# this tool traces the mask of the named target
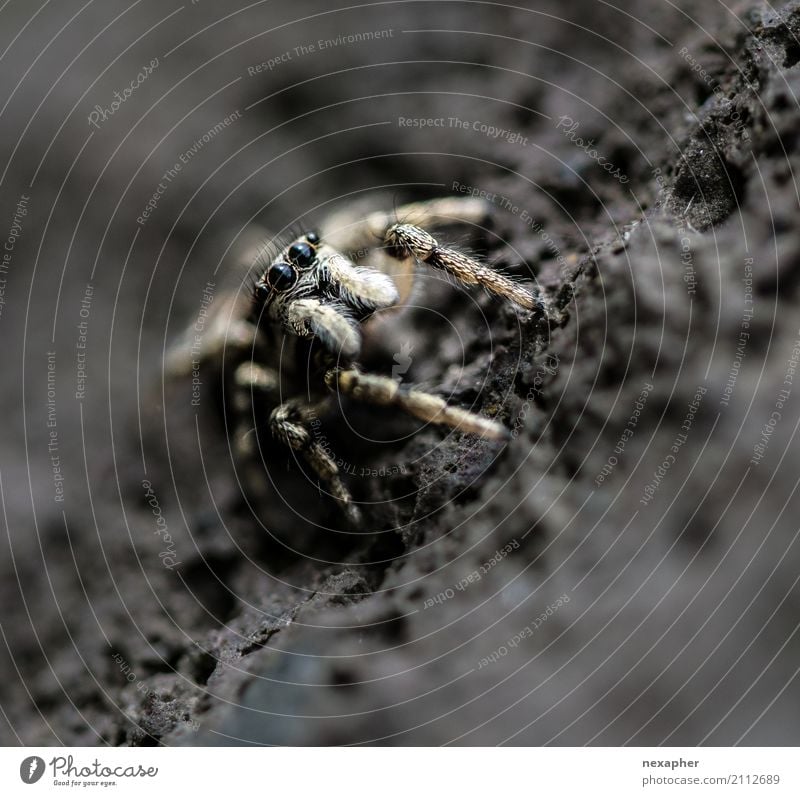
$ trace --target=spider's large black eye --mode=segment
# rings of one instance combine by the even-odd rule
[[[288,290],[296,283],[298,277],[295,269],[287,263],[279,261],[271,265],[267,272],[267,281],[274,290],[281,292]]]
[[[313,263],[316,257],[316,252],[314,247],[305,242],[300,241],[293,244],[288,251],[288,257],[291,262],[299,268],[307,268]]]

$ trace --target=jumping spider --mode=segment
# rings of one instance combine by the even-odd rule
[[[489,209],[484,201],[461,197],[415,203],[398,208],[394,213],[375,212],[356,220],[345,214],[333,215],[318,233],[306,232],[266,262],[262,251],[256,261],[253,297],[235,289],[213,301],[213,314],[205,329],[199,357],[201,366],[219,367],[236,419],[232,431],[234,449],[244,455],[255,455],[253,426],[263,415],[274,439],[303,456],[353,527],[361,527],[361,513],[342,480],[335,462],[311,432],[309,424],[335,405],[337,393],[362,402],[398,409],[416,418],[492,439],[507,439],[508,431],[501,423],[446,403],[441,397],[401,385],[392,378],[363,372],[358,363],[363,341],[370,332],[373,313],[401,305],[409,295],[418,264],[440,269],[465,285],[476,285],[529,311],[545,312],[543,300],[507,277],[461,252],[441,245],[427,230],[462,221],[477,225],[487,222]],[[188,372],[188,339],[174,348],[167,363],[173,374]],[[353,259],[366,260],[370,265],[358,265],[342,252],[357,252]]]

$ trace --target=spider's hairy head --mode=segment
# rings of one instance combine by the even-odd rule
[[[397,288],[389,277],[369,267],[357,266],[340,252],[323,242],[316,233],[309,232],[293,241],[259,269],[260,275],[254,287],[256,316],[260,322],[276,325],[286,332],[300,337],[315,338],[335,357],[350,361],[358,357],[361,347],[360,324],[376,310],[393,306],[398,300]]]

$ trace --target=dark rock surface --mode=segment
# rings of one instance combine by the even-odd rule
[[[800,3],[541,2],[511,7],[479,2],[413,2],[340,10],[307,0],[299,3],[170,5],[109,2],[77,15],[78,3],[60,3],[23,30],[29,11],[3,8],[3,49],[0,221],[4,232],[19,221],[0,317],[5,365],[0,460],[3,513],[1,741],[28,744],[544,744],[799,744],[797,452],[800,235],[796,232]],[[357,199],[380,205],[454,193],[455,182],[495,197],[492,227],[476,245],[511,274],[535,280],[564,310],[564,323],[550,327],[486,296],[439,285],[401,319],[369,364],[390,371],[398,340],[412,346],[408,379],[503,418],[516,434],[507,447],[427,428],[346,406],[347,419],[325,430],[358,469],[404,464],[403,474],[350,479],[377,533],[344,535],[337,514],[281,450],[270,454],[271,501],[252,507],[243,494],[209,384],[195,409],[188,384],[162,383],[163,347],[198,316],[203,288],[230,259],[251,221],[276,231],[312,222]],[[105,109],[154,57],[159,64],[97,128],[86,121],[96,103]],[[444,118],[444,127],[408,128],[398,118]],[[392,31],[373,41],[336,40],[366,31]],[[161,182],[151,215],[137,222]]]

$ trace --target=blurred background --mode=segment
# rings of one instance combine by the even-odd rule
[[[0,495],[2,501],[0,739],[4,744],[712,744],[800,743],[798,692],[797,388],[799,243],[797,231],[799,3],[571,0],[508,5],[470,0],[424,0],[332,7],[324,2],[27,2],[11,0],[0,7],[0,330],[3,356]],[[206,373],[197,405],[189,382],[164,377],[164,349],[241,278],[232,270],[256,237],[317,225],[333,211],[389,209],[403,202],[476,192],[488,198],[492,219],[477,239],[451,234],[518,278],[533,281],[565,315],[552,325],[436,279],[374,354],[374,368],[408,363],[408,377],[460,404],[497,414],[515,433],[505,448],[425,427],[417,436],[380,413],[348,409],[325,429],[360,469],[403,464],[402,475],[352,477],[351,489],[367,506],[371,534],[343,536],[337,513],[285,450],[268,452],[267,499],[255,506],[228,445],[214,376]]]

